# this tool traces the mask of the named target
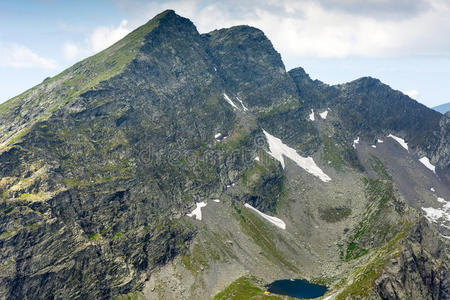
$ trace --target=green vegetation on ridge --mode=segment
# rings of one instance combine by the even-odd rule
[[[390,240],[398,231],[396,222],[400,220],[401,216],[397,215],[397,201],[394,190],[392,178],[388,173],[381,161],[376,157],[372,155],[370,159],[372,168],[378,175],[382,179],[368,178],[362,178],[365,188],[365,192],[366,198],[369,202],[361,220],[355,229],[353,235],[350,236],[344,249],[341,249],[341,258],[346,261],[358,258],[368,253],[370,248],[379,246],[381,244]]]
[[[266,295],[262,289],[256,286],[254,282],[256,278],[248,277],[241,277],[236,280],[225,289],[216,295],[213,299],[216,300],[236,300],[259,299],[279,299],[279,297],[272,295]]]
[[[33,114],[27,123],[27,127],[16,133],[10,143],[14,143],[17,139],[26,134],[34,123],[46,119],[56,110],[85,92],[91,89],[100,83],[118,74],[135,58],[138,53],[138,49],[143,45],[145,36],[158,26],[158,21],[166,13],[162,13],[134,31],[118,42],[97,54],[89,57],[51,78],[15,97],[1,104],[0,105],[0,116],[8,120],[7,123],[14,123],[13,119],[17,117],[19,118],[25,113],[29,113]],[[16,114],[19,108],[20,113]],[[43,111],[40,107],[44,107]]]
[[[290,270],[294,272],[299,273],[299,269],[287,259],[283,253],[277,247],[275,241],[276,235],[261,218],[254,213],[248,209],[239,209],[235,207],[236,212],[235,217],[240,223],[242,229],[247,235],[251,237],[256,244],[264,251],[261,253],[276,264],[280,264],[284,266]]]

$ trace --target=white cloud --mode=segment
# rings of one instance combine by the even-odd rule
[[[403,91],[403,93],[411,98],[416,99],[417,99],[417,97],[419,94],[420,93],[416,90],[406,90],[408,91]]]
[[[62,48],[62,53],[64,58],[69,61],[75,61],[81,59],[99,52],[107,48],[127,35],[131,30],[127,27],[128,21],[123,19],[117,27],[112,26],[108,27],[106,26],[101,26],[93,29],[86,37],[84,44],[77,44],[71,41],[65,43]]]
[[[45,58],[40,56],[25,46],[14,43],[5,43],[7,44],[0,43],[0,67],[25,68],[55,69],[59,68],[58,67],[55,61],[50,59]]]
[[[150,1],[130,0],[116,0],[120,7],[130,16],[131,24],[124,20],[117,26],[104,26],[95,28],[87,38],[85,46],[77,49],[88,49],[90,54],[103,50],[129,33],[130,29],[141,25],[165,9],[173,9],[180,15],[191,19],[202,33],[221,28],[244,24],[262,29],[286,61],[297,61],[303,58],[394,57],[403,56],[450,56],[450,39],[444,39],[450,30],[450,2],[446,0],[401,0],[397,1],[379,0],[370,0],[363,2],[356,0],[322,0],[318,1],[302,0],[253,0],[243,1],[239,0],[219,1],[189,0]],[[67,48],[65,57],[74,56],[71,48]]]
[[[91,34],[89,39],[89,43],[91,48],[94,52],[98,52],[105,49],[113,44],[127,35],[131,31],[127,28],[128,20],[122,20],[118,27],[99,27],[93,30]]]
[[[137,17],[132,20],[142,23],[165,9],[172,8],[180,15],[190,18],[196,25],[200,32],[206,32],[219,28],[243,24],[254,26],[264,31],[276,48],[286,58],[319,57],[340,58],[361,56],[366,57],[390,57],[412,55],[450,55],[450,40],[442,38],[450,32],[450,4],[448,0],[434,0],[400,1],[372,0],[365,2],[354,0],[341,1],[333,0],[312,1],[308,0],[269,0],[263,1],[251,0],[247,1],[235,0],[225,1],[173,0],[171,1],[151,1],[145,5],[141,3],[138,10],[134,13]],[[146,19],[142,19],[142,11],[146,11]],[[124,6],[130,1],[122,0]]]
[[[66,60],[74,60],[80,57],[81,50],[75,43],[71,42],[68,42],[63,45],[63,55]]]

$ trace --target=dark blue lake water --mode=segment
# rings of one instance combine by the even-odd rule
[[[267,286],[269,292],[276,294],[285,295],[292,297],[301,298],[303,299],[308,298],[316,298],[324,295],[327,291],[327,287],[325,286],[310,283],[305,280],[296,279],[294,280],[278,280],[273,282]]]

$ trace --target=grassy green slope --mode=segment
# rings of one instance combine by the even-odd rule
[[[144,42],[145,36],[159,25],[159,20],[168,12],[165,11],[134,31],[118,42],[97,54],[89,57],[51,78],[0,105],[0,147],[4,146],[15,141],[18,135],[23,135],[35,122],[47,119],[51,114],[83,93],[93,88],[101,82],[110,78],[118,74],[135,58]],[[9,127],[13,128],[9,131],[4,130]]]

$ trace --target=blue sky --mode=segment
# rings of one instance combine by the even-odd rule
[[[166,8],[175,9],[178,14],[189,18],[194,22],[201,33],[215,29],[241,24],[248,24],[262,29],[271,40],[282,57],[287,69],[302,66],[313,78],[332,84],[347,82],[363,76],[372,76],[380,79],[394,88],[407,93],[420,102],[431,107],[450,101],[450,19],[450,0],[315,0],[277,0],[218,1],[208,0],[182,0],[160,1],[128,0],[73,0],[0,0],[0,86],[0,103],[39,83],[47,77],[55,75],[76,62],[105,48]]]

